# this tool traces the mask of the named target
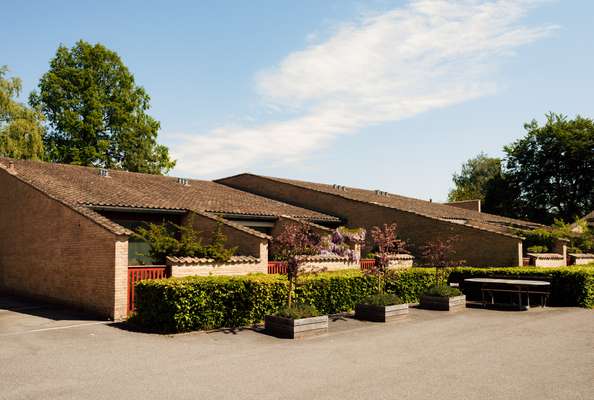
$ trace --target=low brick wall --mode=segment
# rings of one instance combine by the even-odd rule
[[[310,272],[335,271],[353,269],[360,269],[359,261],[351,261],[346,257],[327,255],[316,255],[314,256],[301,256],[302,263],[301,267],[303,271]]]
[[[530,258],[530,265],[540,267],[561,267],[566,266],[565,259],[563,255],[554,253],[527,253]]]
[[[264,260],[249,256],[236,256],[231,258],[228,262],[221,263],[209,258],[181,257],[168,257],[166,261],[172,277],[203,276],[229,276],[246,275],[252,273],[267,273],[267,260]]]
[[[388,269],[405,269],[412,268],[414,260],[414,256],[407,254],[394,254],[389,256],[389,264]]]
[[[594,254],[580,253],[573,253],[569,254],[570,265],[584,265],[592,263],[594,263]]]

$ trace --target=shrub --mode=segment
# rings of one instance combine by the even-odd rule
[[[527,248],[527,252],[530,253],[546,253],[550,250],[545,246],[541,246],[535,245]]]
[[[546,280],[551,282],[551,292],[549,304],[557,306],[576,306],[588,308],[594,308],[594,264],[589,266],[550,268],[526,267],[496,268],[457,268],[450,273],[449,282],[458,282],[463,286],[463,280],[467,278],[483,277],[500,278],[506,278]],[[473,292],[471,287],[463,287],[465,294],[470,298],[480,298],[480,293]]]
[[[394,294],[382,293],[380,294],[375,294],[367,297],[361,301],[361,304],[369,305],[382,306],[388,306],[400,304],[404,304],[404,301]]]
[[[191,330],[246,326],[262,321],[266,315],[271,315],[282,309],[286,304],[288,285],[286,277],[281,275],[250,275],[241,277],[196,277],[141,281],[136,284],[136,310],[134,318],[136,323],[146,328],[159,331],[187,331]],[[363,275],[358,269],[338,272],[327,272],[304,277],[301,283],[295,290],[295,303],[313,306],[321,314],[332,314],[351,310],[364,299],[378,291],[375,277]],[[434,270],[425,268],[404,271],[391,274],[386,278],[384,291],[398,296],[405,302],[416,302],[423,291],[434,284]]]
[[[140,227],[134,235],[150,244],[149,256],[153,258],[158,262],[164,263],[167,256],[200,257],[212,258],[222,262],[228,261],[230,257],[234,255],[237,249],[236,247],[230,248],[226,248],[227,238],[222,231],[222,225],[218,223],[216,229],[212,234],[210,244],[206,245],[202,245],[202,240],[201,233],[193,228],[191,221],[189,226],[183,226],[170,223],[158,224],[149,223],[147,227]],[[180,238],[176,239],[176,232],[179,234]]]
[[[295,304],[290,307],[288,306],[283,307],[274,314],[276,316],[285,318],[296,319],[315,317],[321,315],[318,311],[314,306],[302,304]]]
[[[462,292],[457,288],[448,286],[448,285],[439,284],[434,286],[433,286],[428,289],[423,294],[429,296],[444,297],[453,297],[462,295]]]
[[[526,249],[538,246],[547,249],[543,252],[549,251],[554,248],[556,236],[551,230],[543,229],[535,229],[530,231],[524,231],[520,232],[520,235],[525,237],[524,244]]]

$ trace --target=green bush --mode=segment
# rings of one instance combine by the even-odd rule
[[[529,231],[523,231],[519,234],[525,237],[524,246],[526,249],[537,246],[546,249],[544,252],[550,251],[554,248],[557,237],[551,230],[543,229],[536,229]]]
[[[550,250],[545,246],[541,246],[535,245],[527,248],[527,252],[530,253],[546,253]]]
[[[314,306],[302,304],[295,304],[290,307],[284,306],[273,315],[280,317],[294,319],[298,319],[314,317],[321,315]]]
[[[191,330],[246,326],[262,321],[265,315],[271,315],[279,311],[286,305],[287,291],[287,279],[281,275],[250,275],[242,277],[205,277],[175,278],[141,281],[136,284],[135,311],[134,322],[146,328],[159,331],[187,331]],[[304,277],[295,291],[295,303],[314,306],[320,314],[332,314],[351,310],[366,297],[376,293],[377,283],[374,277],[363,275],[358,269],[348,271],[330,272]],[[423,291],[434,284],[434,270],[422,268],[404,271],[390,274],[385,283],[384,291],[398,296],[405,302],[416,302]]]
[[[401,298],[393,294],[385,293],[375,294],[367,297],[361,301],[361,304],[369,305],[382,306],[389,306],[393,305],[404,304]]]
[[[222,224],[218,223],[208,245],[203,245],[201,233],[193,227],[192,220],[188,226],[177,225],[172,223],[156,224],[151,223],[144,227],[137,228],[134,237],[143,241],[147,242],[150,246],[149,254],[138,254],[141,256],[149,256],[159,263],[165,263],[167,256],[194,257],[201,257],[212,258],[217,261],[224,262],[229,260],[236,252],[236,247],[226,248],[227,238],[222,231]]]
[[[524,267],[498,268],[457,268],[450,273],[448,281],[460,283],[465,294],[470,298],[476,298],[480,297],[480,293],[472,293],[470,287],[463,287],[463,280],[467,278],[485,277],[498,278],[525,279],[546,280],[551,282],[551,295],[549,301],[550,304],[556,306],[576,306],[588,308],[594,308],[594,265],[587,266],[554,268]]]
[[[457,288],[446,285],[440,284],[441,285],[436,285],[429,288],[423,294],[427,296],[446,297],[453,297],[462,295],[462,292]]]

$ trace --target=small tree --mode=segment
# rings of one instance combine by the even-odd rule
[[[397,225],[393,223],[391,224],[384,224],[383,227],[374,226],[371,231],[371,235],[374,243],[377,248],[375,263],[370,269],[365,271],[365,272],[374,276],[377,278],[378,290],[379,294],[383,293],[385,278],[389,271],[389,256],[392,254],[405,252],[405,241],[397,239]]]
[[[421,257],[425,266],[435,267],[435,279],[436,285],[442,284],[444,278],[448,268],[463,265],[465,260],[455,260],[455,243],[459,240],[459,236],[453,236],[444,240],[440,239],[429,241],[421,247]]]
[[[150,245],[149,256],[161,262],[165,261],[167,256],[194,257],[200,257],[211,258],[216,261],[223,262],[228,261],[230,257],[234,255],[237,249],[236,247],[229,248],[225,247],[227,239],[222,232],[221,224],[219,223],[212,235],[210,244],[206,245],[202,245],[202,239],[201,232],[193,228],[191,224],[188,226],[182,226],[170,223],[164,224],[156,224],[150,223],[146,228],[142,227],[138,228],[135,236],[144,240]],[[176,238],[175,231],[179,232],[179,239]]]
[[[320,254],[322,246],[321,236],[312,229],[304,224],[286,224],[278,236],[273,240],[271,251],[280,259],[287,261],[287,267],[288,291],[287,304],[290,309],[292,302],[294,291],[300,277],[304,271],[302,267],[304,261],[303,256]]]

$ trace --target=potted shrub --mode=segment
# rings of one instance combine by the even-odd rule
[[[438,284],[430,288],[424,292],[421,298],[420,305],[422,308],[434,310],[449,311],[458,311],[464,309],[466,306],[466,296],[457,288],[442,284]]]
[[[457,288],[448,286],[445,279],[450,267],[464,265],[464,260],[455,260],[455,253],[454,244],[458,239],[458,237],[452,237],[445,240],[438,239],[427,243],[422,249],[422,257],[427,265],[435,267],[435,285],[426,290],[421,297],[420,304],[421,308],[446,311],[457,311],[466,308],[466,296]]]
[[[390,255],[404,251],[405,244],[404,241],[397,239],[397,228],[396,224],[384,224],[383,228],[373,227],[371,232],[373,240],[377,249],[375,256],[375,264],[363,272],[373,276],[377,279],[377,293],[362,300],[363,301],[355,306],[355,317],[359,319],[377,322],[384,322],[392,320],[405,318],[408,314],[408,304],[403,302],[399,297],[393,294],[384,293],[384,285],[386,277],[389,272],[390,260]]]
[[[363,320],[377,322],[385,322],[402,319],[408,317],[408,304],[403,302],[399,297],[393,294],[383,293],[379,293],[367,297],[359,304],[356,305],[355,310],[355,318]]]
[[[328,329],[328,315],[321,315],[314,306],[298,304],[284,307],[273,315],[265,316],[265,330],[276,337],[295,339],[326,333]]]
[[[310,269],[303,271],[303,256],[320,254],[322,240],[318,234],[304,224],[287,224],[273,242],[273,251],[279,259],[287,260],[287,271],[288,289],[286,306],[274,314],[265,316],[265,330],[275,336],[285,338],[298,338],[325,333],[328,329],[328,315],[319,315],[314,306],[302,304],[293,304],[294,291],[300,276],[305,272],[311,273],[316,272]]]

